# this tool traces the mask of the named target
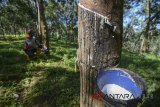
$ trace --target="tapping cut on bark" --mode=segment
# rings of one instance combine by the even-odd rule
[[[96,99],[92,97],[96,94],[95,79],[95,78],[99,71],[108,67],[113,67],[118,65],[120,61],[121,52],[122,44],[123,21],[123,0],[80,0],[80,2],[78,10],[78,41],[79,47],[77,51],[77,56],[78,64],[80,72],[80,85],[81,83],[80,90],[80,107],[103,107],[105,106],[104,102],[100,100],[96,100]],[[105,22],[106,17],[109,17],[109,21],[112,25],[116,26],[116,30],[114,31]]]

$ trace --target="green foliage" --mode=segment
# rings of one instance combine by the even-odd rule
[[[124,11],[125,9],[124,16],[124,23],[123,44],[123,48],[130,51],[135,52],[139,52],[143,47],[142,42],[144,37],[147,37],[148,41],[147,40],[149,47],[148,52],[151,53],[158,55],[159,54],[156,54],[158,50],[159,52],[159,46],[158,46],[156,41],[159,40],[160,36],[160,29],[158,26],[160,21],[159,12],[160,14],[159,1],[155,0],[141,0],[143,1],[137,0],[127,0],[125,4],[125,6]],[[150,3],[150,7],[149,5]]]
[[[78,107],[79,105],[79,72],[75,73],[74,70],[74,66],[76,54],[76,50],[77,44],[73,43],[71,43],[63,41],[53,39],[51,43],[52,45],[53,43],[54,49],[51,44],[51,50],[52,50],[50,55],[47,59],[43,58],[27,61],[21,46],[22,45],[24,41],[23,37],[15,38],[13,37],[15,36],[8,35],[10,36],[6,36],[7,41],[5,40],[0,40],[0,47],[1,45],[0,54],[0,58],[2,63],[0,63],[1,68],[0,69],[0,106],[9,106],[13,107],[18,106],[18,107],[29,106],[34,106],[38,105],[51,107],[52,106],[62,107],[66,106],[71,107]],[[16,95],[18,95],[18,98],[16,98]]]
[[[79,72],[74,72],[74,68],[76,57],[76,53],[77,43],[73,42],[77,40],[78,25],[77,24],[77,0],[64,1],[66,0],[45,0],[44,4],[46,21],[48,26],[50,37],[50,55],[46,57],[42,57],[38,59],[27,61],[23,51],[22,52],[22,47],[24,40],[24,35],[20,35],[29,27],[32,27],[36,29],[37,16],[37,12],[36,7],[34,0],[2,0],[0,3],[0,48],[0,94],[0,107],[6,107],[4,106],[15,107],[31,106],[58,107],[79,107],[79,91],[80,89]],[[148,88],[148,95],[151,96],[153,95],[153,98],[144,98],[143,103],[139,105],[143,107],[149,106],[150,107],[155,107],[159,106],[160,86],[160,57],[157,56],[160,52],[159,37],[160,33],[156,26],[159,22],[159,15],[154,19],[151,25],[150,34],[150,41],[151,53],[157,55],[145,54],[141,55],[133,52],[138,52],[140,48],[142,37],[145,36],[144,34],[146,23],[143,19],[148,20],[147,13],[148,15],[147,5],[144,1],[136,0],[125,0],[125,9],[124,17],[129,17],[130,21],[128,24],[124,25],[123,48],[126,50],[123,50],[121,62],[120,67],[126,68],[131,70],[137,73],[142,76],[145,80]],[[155,14],[159,9],[159,5],[157,0],[152,0],[151,16],[155,15]],[[129,9],[135,9],[136,7],[140,7],[136,13],[131,15]]]
[[[158,107],[159,103],[160,104],[159,100],[160,100],[158,96],[160,95],[160,77],[160,57],[154,56],[156,55],[146,54],[141,55],[139,54],[130,52],[123,50],[122,54],[122,58],[121,62],[120,67],[130,69],[130,70],[135,72],[142,76],[144,78],[148,89],[147,90],[147,95],[144,99],[142,104],[140,104],[140,107]]]
[[[75,43],[58,40],[55,38],[51,40],[51,53],[48,59],[44,59],[43,57],[39,59],[27,61],[22,50],[21,51],[21,46],[23,43],[23,37],[15,38],[14,40],[10,40],[9,38],[13,39],[14,36],[8,35],[10,36],[6,37],[7,41],[1,40],[0,43],[1,48],[0,51],[0,57],[1,61],[0,66],[1,66],[0,71],[0,106],[9,106],[13,107],[18,106],[18,107],[29,106],[39,106],[50,107],[54,106],[59,107],[79,107],[79,91],[80,85],[79,76],[79,72],[74,72],[74,65],[76,56],[76,52],[77,44]],[[143,107],[149,106],[151,107],[159,105],[160,85],[159,78],[160,80],[160,57],[149,54],[145,54],[141,55],[136,53],[129,52],[124,50],[123,49],[121,62],[120,67],[129,69],[137,73],[142,76],[145,80],[148,88],[148,97],[143,99],[143,103],[138,106]],[[18,98],[15,97],[18,95]]]
[[[34,2],[35,1],[29,0],[31,1],[27,0],[5,0],[1,2],[0,3],[0,9],[1,7],[0,12],[1,16],[0,17],[0,32],[1,32],[0,34],[13,34],[17,35],[23,33],[24,33],[25,29],[29,27],[33,27],[33,29],[36,25],[35,24],[37,17],[35,8],[32,7],[35,7]]]
[[[47,22],[48,24],[49,32],[51,35],[52,36],[63,39],[69,39],[73,41],[77,36],[77,22],[78,18],[77,13],[77,1],[75,0],[67,1],[67,2],[62,0],[54,1],[50,0],[45,4],[47,4],[46,7],[46,12],[45,10]]]

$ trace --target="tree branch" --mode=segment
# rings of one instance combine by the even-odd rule
[[[160,10],[156,12],[150,19],[148,18],[145,19],[145,21],[150,20],[151,21],[159,15],[160,11]]]

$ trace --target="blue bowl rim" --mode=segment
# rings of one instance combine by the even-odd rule
[[[110,68],[107,68],[98,72],[97,76],[96,74],[96,80],[95,78],[96,82],[95,80],[97,91],[102,93],[102,96],[101,96],[106,103],[109,104],[107,103],[111,104],[110,103],[114,104],[115,103],[119,103],[125,105],[126,105],[131,102],[138,102],[142,101],[142,98],[132,99],[128,100],[124,100],[114,99],[108,97],[104,97],[106,96],[99,88],[97,82],[97,80],[99,73],[103,72],[107,72],[109,70],[119,70],[126,73],[130,75],[140,88],[141,88],[142,92],[142,96],[145,95],[146,95],[147,91],[147,89],[144,79],[140,76],[132,71],[129,70],[124,68],[114,68],[108,67]],[[138,84],[136,79],[135,78],[135,77],[138,78],[138,82],[140,80],[139,84]],[[140,84],[141,82],[141,86]]]

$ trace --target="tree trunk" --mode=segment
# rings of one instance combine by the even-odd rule
[[[44,10],[43,0],[37,0],[37,4],[38,14],[38,34],[40,38],[40,43],[44,43],[48,50],[49,50],[49,41],[48,28],[46,22]]]
[[[144,52],[148,52],[149,50],[149,33],[151,21],[151,10],[150,12],[151,8],[151,2],[148,0],[148,19],[149,19],[147,23],[147,25],[145,29],[144,38],[142,40],[141,46],[140,53]]]
[[[16,25],[14,23],[13,28],[13,29],[15,37],[16,37],[17,34],[16,29]]]
[[[5,39],[5,29],[2,22],[1,23],[1,28],[4,41]]]
[[[123,21],[123,0],[80,0],[79,8],[78,13],[78,22],[79,27],[78,32],[78,38],[79,48],[77,52],[78,66],[79,66],[80,74],[80,107],[104,107],[105,103],[100,100],[96,100],[99,99],[94,97],[96,95],[97,91],[95,85],[95,78],[99,71],[104,69],[108,67],[113,67],[118,65],[120,61],[121,52],[122,44]],[[116,30],[114,32],[109,25],[105,23],[105,16],[108,16],[110,21],[112,25],[116,26]]]

